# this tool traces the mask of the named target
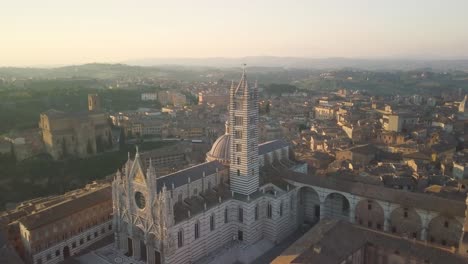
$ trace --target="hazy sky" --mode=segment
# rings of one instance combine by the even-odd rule
[[[66,0],[0,0],[0,65],[45,65],[93,62],[118,62],[130,59],[164,57],[236,57],[261,55],[319,57],[414,57],[447,58],[468,57],[468,0],[268,0]]]

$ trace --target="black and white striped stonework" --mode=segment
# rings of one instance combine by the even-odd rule
[[[259,189],[259,172],[258,149],[258,96],[257,87],[249,87],[245,71],[245,69],[238,85],[231,84],[230,97],[229,120],[231,139],[230,153],[231,157],[230,168],[230,185],[233,192],[245,195],[250,195]]]

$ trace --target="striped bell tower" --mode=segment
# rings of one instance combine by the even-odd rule
[[[248,83],[245,70],[245,63],[243,66],[243,73],[240,81],[236,87],[233,82],[230,91],[229,124],[230,126],[229,132],[231,136],[230,157],[230,187],[232,192],[246,195],[250,195],[259,189],[259,173],[258,150],[258,93],[256,85],[251,88]]]

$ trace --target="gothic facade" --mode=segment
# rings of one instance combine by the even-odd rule
[[[284,181],[274,182],[265,171],[261,172],[260,167],[285,165],[292,170],[305,172],[306,168],[305,164],[297,164],[289,160],[289,146],[284,142],[279,140],[264,143],[259,146],[257,141],[258,99],[256,87],[249,87],[245,71],[239,84],[231,87],[230,117],[227,129],[228,137],[224,136],[208,154],[207,162],[164,176],[156,175],[151,161],[146,169],[138,152],[133,160],[129,159],[122,171],[118,172],[113,183],[114,219],[116,230],[115,236],[116,246],[121,252],[147,263],[190,263],[200,259],[232,241],[240,241],[248,245],[263,239],[277,242],[296,230],[297,214],[294,188]]]

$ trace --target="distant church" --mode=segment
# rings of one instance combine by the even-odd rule
[[[40,114],[39,127],[46,152],[48,153],[56,160],[68,157],[75,157],[84,158],[106,150],[112,147],[112,133],[107,114],[102,111],[99,96],[96,94],[88,94],[88,112],[83,112],[69,113],[52,109]]]
[[[301,173],[307,173],[307,164],[296,163],[290,159],[290,149],[286,142],[279,140],[258,144],[258,95],[257,86],[249,86],[245,70],[238,85],[231,84],[230,95],[229,119],[226,125],[226,134],[221,136],[213,145],[207,156],[207,162],[164,176],[156,175],[154,165],[150,162],[147,168],[138,153],[133,160],[129,159],[113,182],[113,200],[115,232],[115,245],[121,252],[147,263],[192,263],[226,245],[233,240],[250,245],[262,239],[278,242],[297,229],[297,194],[294,187],[277,175],[275,168],[285,168]]]

